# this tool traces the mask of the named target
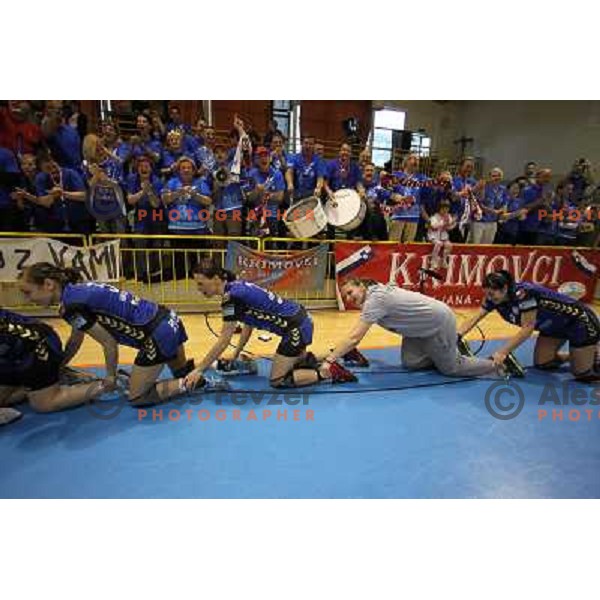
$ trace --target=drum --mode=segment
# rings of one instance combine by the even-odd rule
[[[307,238],[314,237],[324,229],[327,224],[327,219],[321,203],[317,197],[308,197],[294,204],[287,212],[285,218],[285,223],[292,235],[299,238]]]
[[[328,221],[331,225],[344,231],[352,231],[359,227],[364,219],[366,214],[367,206],[356,191],[352,189],[340,189],[334,193],[334,197],[327,202],[324,209]]]

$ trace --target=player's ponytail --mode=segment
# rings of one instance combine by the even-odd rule
[[[55,281],[61,285],[74,284],[82,282],[83,278],[79,270],[69,267],[60,267],[47,262],[39,262],[25,268],[21,275],[25,280],[40,286],[48,279]]]
[[[216,277],[224,281],[229,282],[236,280],[236,275],[232,272],[221,267],[214,263],[199,263],[193,270],[193,274],[199,274],[209,279],[213,279]]]

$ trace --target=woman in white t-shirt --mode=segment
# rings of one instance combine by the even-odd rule
[[[341,293],[344,303],[354,305],[361,309],[360,319],[347,338],[337,345],[336,349],[327,356],[326,362],[334,362],[357,346],[372,326],[376,324],[389,331],[402,335],[401,357],[403,366],[412,370],[435,368],[446,376],[464,377],[504,375],[506,371],[511,372],[510,364],[497,368],[491,359],[481,359],[460,355],[457,346],[457,333],[455,316],[451,309],[443,302],[416,292],[408,291],[391,284],[383,284],[367,279],[351,279],[342,284]]]

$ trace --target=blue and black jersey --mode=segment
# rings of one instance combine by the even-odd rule
[[[50,326],[36,319],[5,310],[0,310],[0,385],[11,386],[23,386],[33,390],[42,389],[58,382],[59,370],[63,357],[62,344],[60,338]]]
[[[142,350],[134,363],[141,366],[148,366],[168,361],[176,357],[178,348],[187,340],[185,328],[175,312],[153,302],[106,284],[90,282],[65,286],[61,299],[61,316],[77,330],[86,331],[97,323],[107,330],[114,339],[120,344]]]
[[[497,310],[505,321],[521,327],[522,321],[522,315],[536,309],[535,331],[539,331],[540,335],[561,339],[568,339],[575,347],[596,344],[600,338],[600,324],[594,312],[582,303],[568,296],[536,284],[528,282],[520,282],[515,285],[515,290],[509,299],[497,306],[487,299],[483,304],[483,309],[487,311]]]
[[[259,329],[269,331],[277,335],[283,336],[291,328],[297,325],[307,315],[304,307],[292,301],[284,299],[274,293],[252,283],[241,280],[227,283],[225,287],[225,293],[222,304],[223,321],[238,321]]]
[[[304,307],[292,301],[284,299],[274,293],[252,283],[240,280],[227,283],[222,304],[222,316],[224,322],[241,322],[252,327],[270,332],[282,337],[282,341],[276,352],[285,356],[297,356],[312,342],[313,324]]]

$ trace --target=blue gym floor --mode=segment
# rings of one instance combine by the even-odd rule
[[[485,407],[485,392],[495,381],[455,381],[433,372],[406,373],[398,365],[399,349],[385,349],[365,353],[373,360],[370,369],[361,371],[359,383],[340,386],[323,385],[310,389],[309,406],[266,406],[270,395],[257,407],[248,396],[246,404],[235,406],[227,396],[220,407],[206,394],[201,404],[180,407],[182,417],[177,423],[168,419],[168,412],[179,408],[172,404],[162,405],[163,421],[151,420],[151,408],[141,421],[136,410],[126,406],[112,419],[94,418],[88,407],[47,415],[36,414],[25,406],[23,420],[0,429],[0,498],[595,498],[600,497],[600,407],[592,405],[577,406],[537,405],[546,384],[561,385],[570,379],[568,371],[548,375],[530,369],[525,380],[511,380],[521,387],[526,400],[522,412],[512,420],[494,419]],[[255,376],[230,378],[235,389],[268,391],[265,379]],[[531,342],[519,349],[518,355],[524,364],[531,363]],[[104,411],[120,407],[118,401],[108,399],[98,406]],[[487,342],[482,355],[489,355],[500,342]],[[580,421],[569,421],[569,410],[580,409]],[[563,421],[551,419],[552,409],[563,411]],[[277,410],[288,412],[288,421],[275,419]],[[199,409],[211,413],[208,421],[198,419]],[[540,422],[537,410],[546,409],[549,416]],[[225,410],[225,421],[217,421],[216,410]],[[577,386],[585,396],[595,388]],[[262,360],[261,373],[266,373],[270,363]],[[306,421],[307,410],[314,410],[314,420]],[[271,410],[273,415],[264,421],[262,410]],[[512,398],[506,394],[500,400],[508,404]],[[232,420],[236,408],[242,420]],[[590,422],[584,410],[593,410]],[[194,411],[189,422],[185,410]],[[253,410],[257,420],[247,420]],[[301,420],[293,421],[294,409]]]

